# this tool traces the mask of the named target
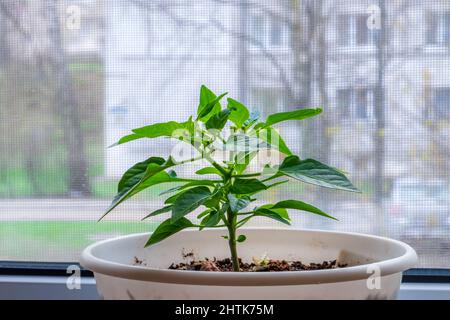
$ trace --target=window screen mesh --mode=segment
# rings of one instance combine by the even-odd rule
[[[303,158],[312,157],[344,170],[362,191],[361,195],[317,188],[297,182],[272,189],[264,198],[269,201],[291,198],[309,202],[338,218],[339,222],[305,214],[292,214],[293,227],[354,231],[388,236],[406,241],[419,252],[421,267],[450,267],[450,125],[450,2],[437,0],[368,1],[323,0],[273,1],[203,0],[199,1],[151,0],[1,0],[0,5],[0,260],[75,261],[84,246],[94,241],[126,233],[152,231],[158,218],[141,224],[140,218],[162,205],[161,187],[155,187],[119,207],[104,222],[96,223],[115,194],[119,177],[129,166],[150,156],[167,156],[176,144],[168,140],[138,141],[113,148],[106,148],[135,127],[172,120],[181,121],[196,112],[200,85],[205,84],[217,93],[225,92],[265,115],[305,107],[323,107],[325,111],[319,118],[302,122],[287,122],[278,127],[291,150]],[[275,222],[257,220],[252,224],[276,226]],[[189,174],[190,166],[179,174]]]

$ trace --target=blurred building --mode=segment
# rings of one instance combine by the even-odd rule
[[[199,85],[205,84],[218,92],[227,91],[234,97],[265,114],[309,105],[326,107],[326,121],[314,123],[321,132],[306,131],[293,123],[287,123],[280,128],[293,151],[309,156],[301,137],[307,134],[311,150],[326,149],[331,163],[363,176],[374,174],[374,140],[376,120],[376,90],[378,83],[378,36],[379,1],[322,0],[316,1],[280,1],[271,6],[260,0],[249,6],[237,5],[241,2],[205,1],[194,4],[183,1],[119,1],[110,2],[105,9],[106,19],[105,57],[106,71],[106,145],[111,144],[135,127],[155,122],[184,119],[197,110]],[[446,1],[385,1],[387,39],[382,67],[386,122],[383,132],[386,144],[385,169],[387,175],[393,177],[411,173],[424,173],[450,149],[435,137],[447,136],[447,121],[450,117],[450,72],[449,44],[450,40],[450,4]],[[171,145],[150,141],[143,143],[132,143],[108,150],[106,158],[107,175],[117,175],[131,164],[147,155],[150,147],[157,154],[166,154]],[[445,158],[438,163],[447,164]],[[314,11],[304,10],[306,6]]]
[[[388,177],[405,175],[436,175],[440,165],[445,167],[450,150],[445,142],[448,137],[448,121],[450,117],[450,71],[450,4],[446,1],[383,1],[385,5],[386,40],[382,66],[386,122],[383,134],[386,142],[385,170]],[[332,102],[330,106],[334,111],[337,127],[335,131],[332,153],[337,156],[338,165],[362,174],[373,173],[374,136],[377,117],[376,104],[379,66],[378,55],[380,48],[378,40],[380,26],[378,21],[380,12],[379,1],[333,1],[336,7],[329,19],[328,30],[329,54],[328,93]],[[448,168],[441,168],[440,174],[448,173]]]
[[[105,62],[106,84],[105,96],[106,124],[106,146],[116,142],[120,137],[129,133],[131,129],[148,124],[173,120],[184,121],[197,110],[200,85],[205,84],[218,92],[228,91],[230,95],[239,98],[239,66],[240,60],[239,41],[228,34],[223,33],[209,23],[209,19],[216,18],[227,28],[239,32],[239,25],[235,24],[239,10],[233,6],[224,6],[219,12],[215,6],[205,6],[201,3],[171,1],[157,2],[141,1],[142,6],[134,5],[129,1],[120,0],[112,2],[106,9],[107,33],[105,41]],[[131,165],[147,156],[150,149],[152,154],[166,156],[174,144],[154,140],[131,143],[107,150],[106,161],[107,174],[117,176]]]
[[[53,27],[56,18],[61,36],[63,49],[71,57],[100,57],[103,44],[103,36],[104,32],[103,23],[103,0],[65,0],[57,1],[41,0],[37,1],[11,0],[3,0],[0,6],[0,50],[2,59],[28,60],[35,61],[49,56],[54,53],[55,45],[52,41],[52,33],[56,31]],[[54,3],[56,10],[52,16],[52,10]]]
[[[60,2],[60,6],[63,28],[65,49],[68,54],[75,57],[84,56],[101,58],[104,41],[104,6],[109,0],[100,0],[64,0]]]

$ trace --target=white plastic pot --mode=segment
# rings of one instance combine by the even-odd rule
[[[94,272],[99,292],[106,299],[395,299],[400,285],[403,271],[414,266],[417,261],[417,255],[411,247],[399,241],[363,234],[311,230],[277,229],[248,229],[240,230],[239,234],[246,234],[247,240],[238,246],[238,253],[245,262],[265,254],[272,259],[298,260],[307,263],[338,259],[339,263],[349,264],[345,268],[311,271],[281,272],[214,272],[171,270],[167,269],[173,262],[184,262],[183,254],[193,252],[196,259],[229,257],[227,243],[220,235],[227,235],[225,230],[216,229],[201,231],[183,231],[149,248],[143,248],[149,234],[135,234],[95,243],[83,251],[80,264]],[[134,265],[135,257],[144,261],[147,265]]]

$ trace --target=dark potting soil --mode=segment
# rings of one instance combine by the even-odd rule
[[[300,261],[270,260],[266,263],[257,265],[254,263],[243,263],[240,259],[239,262],[241,271],[254,272],[264,272],[287,271],[295,271],[318,270],[341,268],[346,267],[346,265],[337,264],[336,260],[328,261],[324,261],[321,263],[304,264]],[[208,260],[208,259],[196,261],[192,261],[189,263],[184,263],[172,264],[168,269],[177,270],[204,271],[213,271],[224,272],[233,271],[231,260],[227,258],[220,260]]]
[[[336,260],[328,261],[324,261],[321,263],[304,264],[300,261],[270,260],[263,264],[247,263],[243,263],[240,259],[240,269],[244,272],[271,272],[292,271],[296,271],[319,270],[341,268],[346,267],[346,265],[338,264]],[[169,269],[176,270],[202,271],[229,272],[233,271],[232,266],[232,261],[227,257],[226,259],[216,260],[217,259],[209,260],[209,259],[194,261],[187,263],[183,263],[173,264],[169,266]]]

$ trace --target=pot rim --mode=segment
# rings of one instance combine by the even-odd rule
[[[359,233],[311,229],[257,228],[243,228],[242,231],[258,231],[263,232],[268,231],[301,232],[322,233],[352,236],[356,238],[369,238],[402,248],[405,252],[397,257],[376,262],[336,269],[280,272],[216,272],[161,269],[119,263],[96,257],[92,252],[95,248],[108,243],[120,241],[124,239],[146,236],[150,233],[137,233],[100,241],[90,245],[82,252],[80,260],[81,265],[97,274],[134,280],[178,284],[224,286],[264,286],[313,284],[342,282],[347,281],[366,280],[373,274],[374,270],[379,270],[380,277],[400,273],[415,266],[418,259],[415,250],[404,242],[384,237]],[[222,231],[219,229],[205,230],[200,232],[210,232]],[[198,230],[184,230],[183,232],[199,232]]]

